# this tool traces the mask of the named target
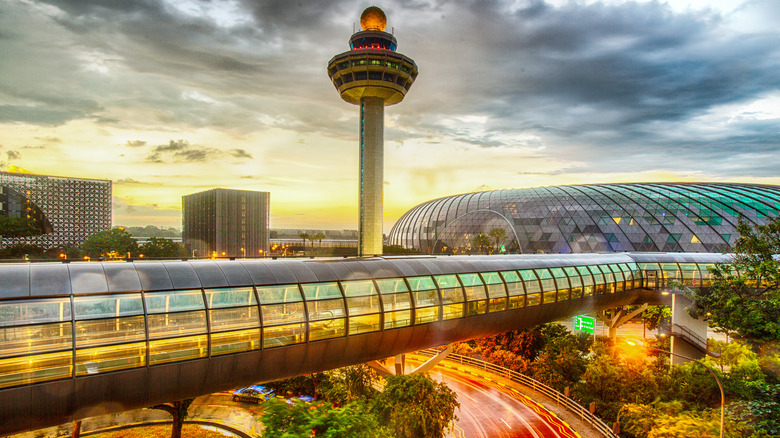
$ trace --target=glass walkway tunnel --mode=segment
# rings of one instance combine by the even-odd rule
[[[715,263],[730,261],[728,255],[714,254],[615,253],[607,254],[382,257],[346,260],[266,260],[0,264],[0,400],[5,416],[15,421],[0,423],[0,434],[40,428],[100,414],[132,409],[262,382],[369,361],[403,353],[524,328],[581,313],[588,313],[651,299],[672,279],[696,288],[711,281],[707,268]]]

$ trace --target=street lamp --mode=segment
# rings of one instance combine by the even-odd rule
[[[724,424],[725,398],[723,388],[720,380],[716,373],[708,366],[699,360],[669,351],[647,346],[645,343],[640,340],[634,339],[629,339],[625,342],[633,346],[642,346],[648,349],[675,356],[695,362],[704,367],[715,379],[720,391],[721,401],[720,431],[720,438],[723,438],[724,434]]]

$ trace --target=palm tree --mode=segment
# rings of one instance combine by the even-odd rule
[[[321,245],[322,241],[326,236],[324,233],[320,232],[319,232],[315,234],[315,239],[318,241],[320,249],[321,249]]]
[[[299,236],[302,239],[303,243],[303,250],[305,254],[306,248],[306,240],[310,238],[310,235],[307,233],[300,233]]]
[[[495,246],[497,252],[499,248],[500,239],[504,238],[506,234],[505,229],[498,227],[491,229],[488,234],[491,237],[495,238],[496,243]]]
[[[491,244],[489,237],[482,234],[478,234],[473,238],[472,243],[472,247],[477,249],[478,252],[484,249],[487,255],[487,249]]]

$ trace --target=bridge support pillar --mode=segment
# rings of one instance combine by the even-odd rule
[[[606,314],[609,311],[603,311],[598,313],[599,318],[609,329],[609,338],[612,339],[616,338],[617,328],[624,324],[637,315],[648,309],[648,304],[646,303],[635,310],[625,315],[625,307],[620,307],[615,309],[611,309],[611,315]]]
[[[446,358],[453,350],[453,344],[448,344],[446,348],[435,356],[431,358],[419,366],[409,374],[423,374],[428,372],[440,362]]]
[[[703,358],[707,352],[707,322],[699,319],[693,318],[686,309],[694,304],[682,294],[672,294],[672,318],[671,345],[670,349],[673,354],[670,361],[672,366],[679,365],[690,361],[676,355],[681,355],[696,359]]]
[[[395,374],[398,375],[402,375],[404,374],[405,366],[405,354],[395,355]]]

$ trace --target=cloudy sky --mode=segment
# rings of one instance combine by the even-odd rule
[[[385,110],[385,230],[410,207],[432,198],[470,191],[560,184],[639,181],[732,181],[780,184],[780,2],[773,0],[592,1],[588,0],[388,0],[380,3],[399,42],[399,51],[417,61],[421,73],[404,102]],[[16,166],[38,173],[114,180],[114,224],[180,226],[181,195],[216,187],[270,191],[273,228],[357,228],[358,108],[340,100],[325,71],[328,59],[344,50],[362,9],[373,4],[362,0],[61,0],[0,0],[0,164],[7,169]]]

